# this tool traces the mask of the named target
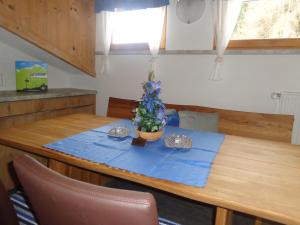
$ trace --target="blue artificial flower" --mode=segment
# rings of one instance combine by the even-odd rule
[[[167,123],[166,116],[162,121],[162,127],[164,127]]]
[[[153,81],[149,81],[145,83],[144,86],[145,93],[149,95],[149,94],[152,95],[154,94],[157,95],[160,93],[160,86],[161,82],[159,81],[157,82]]]
[[[150,80],[143,84],[144,93],[139,104],[139,106],[136,111],[136,115],[133,121],[138,128],[140,130],[152,132],[160,129],[166,125],[166,115],[165,111],[166,107],[159,98],[159,95],[161,91],[160,87],[161,83],[160,81],[156,81]]]
[[[155,82],[153,82],[152,85],[152,89],[155,90],[160,90],[160,88],[161,82],[159,81]]]
[[[156,102],[156,103],[158,106],[160,108],[164,110],[166,109],[165,105],[161,102],[162,101],[158,99]]]
[[[157,110],[157,115],[156,115],[159,120],[162,121],[164,119],[165,115],[165,111],[164,110],[160,108],[160,109]]]

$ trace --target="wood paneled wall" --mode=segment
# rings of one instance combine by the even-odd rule
[[[291,143],[292,132],[294,119],[294,116],[290,115],[267,114],[250,112],[245,112],[212,108],[204,107],[201,106],[185,105],[166,104],[167,108],[174,109],[178,111],[183,111],[185,110],[201,112],[218,112],[220,117],[219,126],[219,131],[226,134],[246,137],[263,139],[284,142]],[[107,116],[121,118],[132,118],[133,116],[132,110],[137,106],[138,102],[133,100],[114,98],[110,97],[109,102]]]
[[[9,31],[12,32],[63,60],[90,75],[95,76],[95,29],[96,24],[94,8],[95,0],[0,0],[0,26]]]

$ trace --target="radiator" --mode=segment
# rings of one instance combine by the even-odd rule
[[[277,113],[281,114],[285,114],[294,115],[295,119],[293,127],[292,138],[292,143],[295,144],[300,144],[300,92],[292,92],[282,91],[278,97]]]

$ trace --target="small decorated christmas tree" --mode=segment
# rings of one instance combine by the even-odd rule
[[[154,72],[150,72],[149,75],[148,81],[143,84],[144,93],[138,107],[135,112],[136,112],[135,117],[133,120],[135,125],[139,131],[146,132],[157,132],[161,130],[166,124],[166,112],[165,114],[166,107],[159,98],[161,82],[155,80]]]

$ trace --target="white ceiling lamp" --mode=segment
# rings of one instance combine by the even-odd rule
[[[177,0],[176,10],[176,14],[179,19],[183,22],[187,24],[189,24],[193,23],[197,21],[203,16],[206,6],[206,1],[204,0]]]

